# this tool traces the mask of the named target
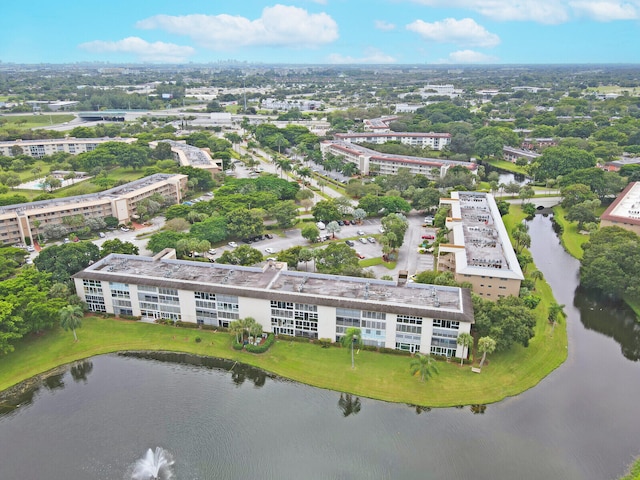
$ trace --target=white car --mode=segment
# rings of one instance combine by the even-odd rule
[[[368,242],[366,238],[362,237],[358,239],[360,240],[359,241],[363,244],[367,244]]]
[[[365,232],[361,230],[358,230],[357,233],[357,235],[365,235]]]
[[[229,244],[227,245],[232,248],[236,248],[237,247],[237,243],[232,241],[232,242],[227,243]]]
[[[130,230],[129,228],[125,227],[121,227],[120,230],[124,232],[129,232]]]
[[[217,252],[215,248],[211,248],[213,249],[209,249],[208,252],[211,255],[215,255],[216,253]]]
[[[35,250],[35,248],[31,245],[30,245],[26,247],[26,250],[29,252],[34,252]]]
[[[264,249],[265,253],[269,254],[273,254],[275,250],[273,248],[269,247]]]

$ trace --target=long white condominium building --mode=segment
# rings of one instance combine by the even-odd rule
[[[470,282],[473,286],[473,292],[487,299],[495,300],[508,295],[518,296],[521,283],[524,277],[499,211],[493,196],[487,193],[471,192],[452,192],[451,198],[444,198],[440,200],[441,205],[451,205],[451,214],[446,220],[446,227],[450,230],[448,243],[440,243],[437,267],[439,271],[453,271],[457,282]]]
[[[628,184],[611,205],[606,210],[601,217],[601,227],[610,227],[615,226],[626,229],[640,235],[640,182],[633,182]]]
[[[285,263],[269,261],[261,268],[176,260],[174,249],[167,249],[154,257],[112,254],[73,276],[77,293],[92,311],[134,316],[150,319],[168,319],[227,328],[231,322],[240,318],[252,317],[263,326],[265,332],[299,337],[339,339],[349,327],[360,327],[364,343],[368,345],[451,357],[463,355],[463,348],[455,342],[460,333],[469,332],[474,319],[470,291],[466,289],[411,283],[401,286],[391,281],[287,271]]]
[[[169,144],[175,160],[182,166],[188,166],[203,169],[208,171],[212,174],[223,170],[223,163],[222,159],[212,159],[209,149],[202,149],[188,144],[184,141],[164,140],[150,142],[149,145],[154,148],[161,142]]]
[[[382,175],[396,174],[399,168],[408,168],[412,174],[420,174],[432,179],[443,177],[449,168],[456,166],[461,166],[474,172],[478,169],[475,163],[433,158],[407,156],[381,153],[354,143],[338,140],[323,141],[320,145],[323,156],[329,153],[340,156],[357,165],[362,174],[367,175],[374,173]]]
[[[398,141],[406,145],[421,147],[428,147],[434,150],[443,150],[451,141],[451,133],[440,133],[428,132],[430,133],[392,132],[383,133],[375,132],[371,133],[353,133],[345,134],[339,133],[334,135],[334,139],[352,143],[364,143],[383,144],[390,141]]]
[[[104,218],[110,216],[117,218],[120,223],[127,223],[137,218],[137,205],[143,200],[157,193],[172,199],[176,203],[180,202],[187,187],[187,175],[156,174],[99,193],[4,206],[0,206],[0,244],[13,244],[24,243],[27,237],[34,239],[36,235],[43,234],[46,226],[54,224],[64,224],[64,218],[80,215],[86,218]]]
[[[80,138],[69,137],[65,138],[30,140],[24,140],[6,141],[0,142],[0,155],[11,157],[23,154],[36,158],[40,158],[57,153],[62,152],[76,155],[94,150],[99,144],[110,142],[121,142],[130,144],[136,142],[137,138],[122,138],[118,137],[112,138],[107,137],[101,138]]]

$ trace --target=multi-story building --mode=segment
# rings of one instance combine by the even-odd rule
[[[102,138],[81,138],[67,137],[56,139],[24,140],[6,141],[0,142],[0,155],[10,157],[16,156],[22,154],[37,158],[41,158],[47,155],[51,155],[61,152],[68,153],[74,155],[91,151],[95,149],[100,144],[108,142],[121,142],[130,144],[136,142],[137,138],[121,138],[117,137],[113,138],[106,137]]]
[[[616,199],[605,211],[601,216],[601,220],[600,227],[606,227],[617,226],[633,232],[640,236],[640,182],[632,182],[620,193]]]
[[[541,150],[548,147],[553,146],[557,146],[557,140],[553,138],[532,138],[526,137],[521,144],[521,147],[525,150]]]
[[[213,174],[223,170],[223,161],[220,159],[213,160],[208,149],[202,149],[188,144],[184,141],[164,140],[154,142],[150,142],[150,146],[155,148],[159,142],[169,143],[175,160],[182,166],[189,166],[206,170]]]
[[[406,145],[420,147],[424,148],[427,147],[434,150],[443,150],[451,141],[451,133],[437,133],[431,132],[427,133],[393,132],[383,133],[379,132],[371,133],[351,133],[345,134],[339,133],[334,135],[334,139],[344,141],[350,143],[362,143],[383,144],[390,141],[395,141]]]
[[[14,244],[25,243],[26,238],[34,239],[36,235],[44,235],[47,225],[64,224],[65,218],[81,215],[85,218],[104,218],[110,216],[117,218],[120,223],[127,223],[137,218],[137,205],[143,200],[157,193],[172,200],[176,203],[180,202],[187,187],[187,175],[156,174],[102,192],[71,197],[39,201],[29,203],[0,206],[0,244]]]
[[[440,205],[451,205],[451,214],[446,220],[446,226],[449,230],[449,243],[440,243],[437,265],[439,271],[452,271],[457,282],[468,282],[472,284],[474,293],[491,300],[495,300],[509,295],[518,296],[521,283],[524,277],[493,196],[487,193],[471,192],[452,192],[451,198],[441,198]]]
[[[474,320],[471,296],[468,289],[411,283],[402,286],[390,281],[287,271],[285,263],[269,261],[261,268],[175,260],[175,250],[167,249],[154,257],[112,254],[73,276],[77,292],[91,311],[137,316],[148,319],[168,319],[205,325],[228,327],[231,321],[252,316],[267,332],[298,337],[340,339],[349,327],[361,328],[363,342],[367,345],[448,356],[461,356],[464,348],[455,342],[460,333],[468,333]]]
[[[378,133],[391,132],[389,124],[394,121],[401,117],[395,116],[387,116],[383,117],[370,119],[365,119],[363,122],[364,130]]]
[[[357,165],[362,174],[367,175],[374,173],[382,175],[389,175],[396,174],[399,168],[408,168],[412,174],[420,174],[432,179],[443,177],[449,168],[456,166],[461,166],[474,172],[478,169],[476,163],[440,159],[388,154],[382,153],[369,149],[357,144],[338,140],[322,141],[320,145],[323,155],[329,153],[340,156]]]
[[[525,158],[529,164],[541,155],[541,154],[528,150],[520,149],[508,146],[503,146],[503,156],[504,160],[514,163],[520,158]]]

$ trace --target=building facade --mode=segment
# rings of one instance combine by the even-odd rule
[[[392,175],[397,173],[399,168],[408,168],[411,173],[424,175],[431,179],[443,177],[450,167],[461,166],[474,172],[478,169],[475,163],[432,158],[406,156],[381,153],[364,147],[355,143],[346,142],[341,140],[330,140],[321,142],[320,146],[323,156],[329,153],[340,156],[357,165],[362,174],[367,175],[374,173],[382,175]]]
[[[175,160],[182,166],[187,166],[207,170],[212,174],[223,171],[223,163],[222,159],[213,159],[207,149],[202,149],[188,144],[184,141],[164,140],[150,142],[149,145],[154,148],[161,142],[169,144]]]
[[[362,143],[383,144],[390,141],[395,141],[406,145],[425,148],[426,147],[435,150],[443,150],[451,141],[451,134],[447,133],[435,133],[433,132],[425,133],[393,132],[385,133],[378,132],[374,133],[355,133],[343,134],[339,133],[334,135],[335,139],[350,143]]]
[[[529,164],[541,155],[541,154],[528,150],[520,149],[508,146],[503,146],[503,159],[510,162],[514,163],[520,158],[525,158]]]
[[[452,271],[457,282],[469,282],[473,287],[473,292],[487,299],[494,300],[510,295],[518,296],[521,284],[524,277],[493,196],[487,193],[473,192],[452,192],[451,198],[441,198],[440,205],[449,205],[452,213],[446,220],[446,226],[449,230],[449,243],[440,243],[437,264],[438,271]]]
[[[106,137],[102,138],[81,138],[67,137],[56,139],[24,140],[6,141],[0,142],[0,155],[10,157],[16,156],[22,154],[35,158],[39,158],[61,152],[68,153],[74,155],[91,151],[95,149],[100,144],[108,142],[121,142],[130,144],[136,142],[137,138],[121,138],[117,137],[113,138]]]
[[[120,223],[128,223],[137,218],[137,205],[143,200],[157,194],[170,198],[176,203],[180,202],[187,187],[187,175],[156,174],[99,193],[20,204],[0,206],[0,243],[7,245],[25,243],[26,238],[34,239],[37,235],[45,235],[45,228],[49,225],[64,225],[66,218],[81,215],[86,219],[112,216],[118,219]]]
[[[149,319],[166,319],[228,328],[231,321],[252,316],[267,332],[298,337],[340,339],[350,327],[360,328],[365,345],[454,357],[463,355],[463,349],[456,341],[459,334],[469,332],[474,319],[470,292],[466,289],[412,283],[402,286],[388,281],[287,271],[286,263],[269,262],[262,268],[175,260],[175,250],[168,249],[153,257],[112,254],[73,276],[76,290],[91,311],[136,316]]]

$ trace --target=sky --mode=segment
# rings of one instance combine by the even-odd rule
[[[206,63],[230,60],[253,63],[318,64],[524,64],[640,63],[640,0],[292,0],[279,2],[253,0],[110,0],[101,2],[93,0],[3,0],[0,10],[0,61],[19,63],[63,63],[86,62],[133,63]]]

